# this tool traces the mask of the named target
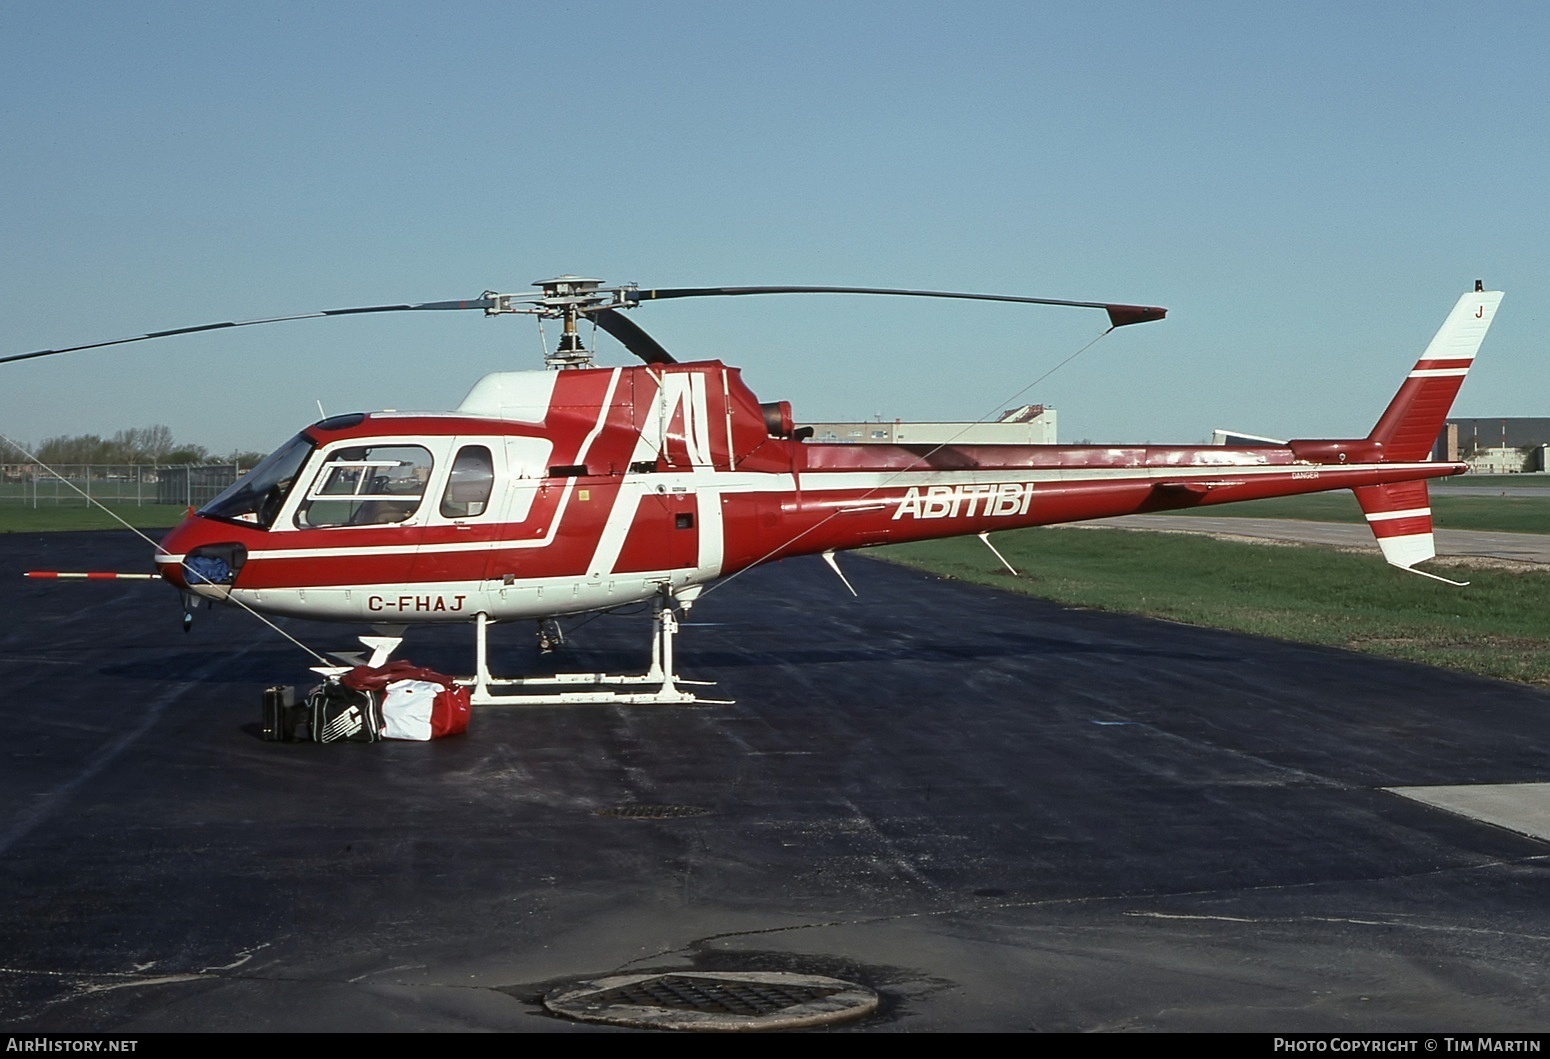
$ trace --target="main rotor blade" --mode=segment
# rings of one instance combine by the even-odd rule
[[[0,357],[0,364],[71,352],[137,342],[146,340],[220,329],[325,317],[404,311],[437,310],[488,309],[496,304],[493,298],[486,296],[478,299],[360,307],[325,310],[309,313],[231,322],[221,322],[149,333],[125,338]]]
[[[677,361],[653,338],[621,312],[608,308],[603,308],[589,314],[600,328],[622,344],[625,348],[648,364],[673,364]]]
[[[1167,312],[1166,308],[1135,305],[940,291],[876,288],[809,286],[745,286],[727,287],[676,288],[626,291],[625,300],[633,302],[674,298],[768,294],[867,294],[1007,302],[1083,308],[1098,308],[1107,311],[1112,327],[1163,319]]]

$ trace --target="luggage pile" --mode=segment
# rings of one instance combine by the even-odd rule
[[[426,741],[465,732],[471,711],[469,691],[449,677],[403,660],[378,667],[360,666],[311,690],[302,703],[297,703],[294,686],[278,686],[267,689],[264,696],[263,737],[268,741],[375,742],[388,739]]]

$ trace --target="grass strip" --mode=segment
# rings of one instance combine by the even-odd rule
[[[1012,578],[983,546],[973,538],[892,545],[869,554],[945,576],[1075,605],[1166,618],[1174,621],[1355,650],[1540,686],[1550,686],[1550,571],[1497,569],[1482,565],[1448,566],[1448,575],[1473,582],[1466,588],[1454,588],[1392,570],[1375,555],[1352,554],[1315,546],[1241,543],[1196,536],[1066,527],[1000,532],[992,540],[1023,576]]]
[[[0,504],[0,532],[11,533],[47,532],[122,528],[120,523],[95,506],[87,507],[82,503],[71,505],[43,505],[36,508],[19,504]],[[111,503],[107,506],[131,525],[143,529],[159,529],[173,527],[184,518],[187,508],[182,505],[143,505]]]
[[[1430,500],[1435,524],[1438,528],[1505,532],[1550,533],[1550,492],[1543,497],[1502,496],[1498,497],[1450,496],[1433,489]],[[1335,492],[1194,507],[1169,513],[1218,517],[1256,517],[1344,523],[1364,523],[1364,517],[1352,493],[1348,489]]]
[[[1445,489],[1457,486],[1480,487],[1550,488],[1550,474],[1538,472],[1532,473],[1485,475],[1471,473],[1434,480],[1433,484],[1440,488]]]

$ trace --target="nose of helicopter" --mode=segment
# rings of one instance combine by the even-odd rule
[[[232,526],[205,518],[192,512],[161,539],[154,556],[154,562],[161,577],[178,588],[216,597],[223,598],[246,560],[246,546],[233,540]]]
[[[182,521],[161,538],[157,546],[153,559],[157,571],[163,579],[180,588],[188,587],[182,572],[182,559],[192,547],[196,547],[198,542],[192,540],[197,517],[191,511]]]

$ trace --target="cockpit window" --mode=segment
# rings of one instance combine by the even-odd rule
[[[396,524],[409,520],[420,507],[433,463],[429,452],[422,447],[401,445],[368,445],[336,449],[324,463],[296,514],[296,525],[305,528]]]
[[[293,484],[297,474],[314,447],[313,441],[304,435],[297,435],[267,457],[230,487],[217,496],[200,511],[201,515],[255,524],[268,528],[272,524]]]
[[[489,449],[482,445],[468,445],[458,449],[440,505],[440,515],[449,518],[466,518],[479,516],[486,510],[493,487],[493,460]]]

